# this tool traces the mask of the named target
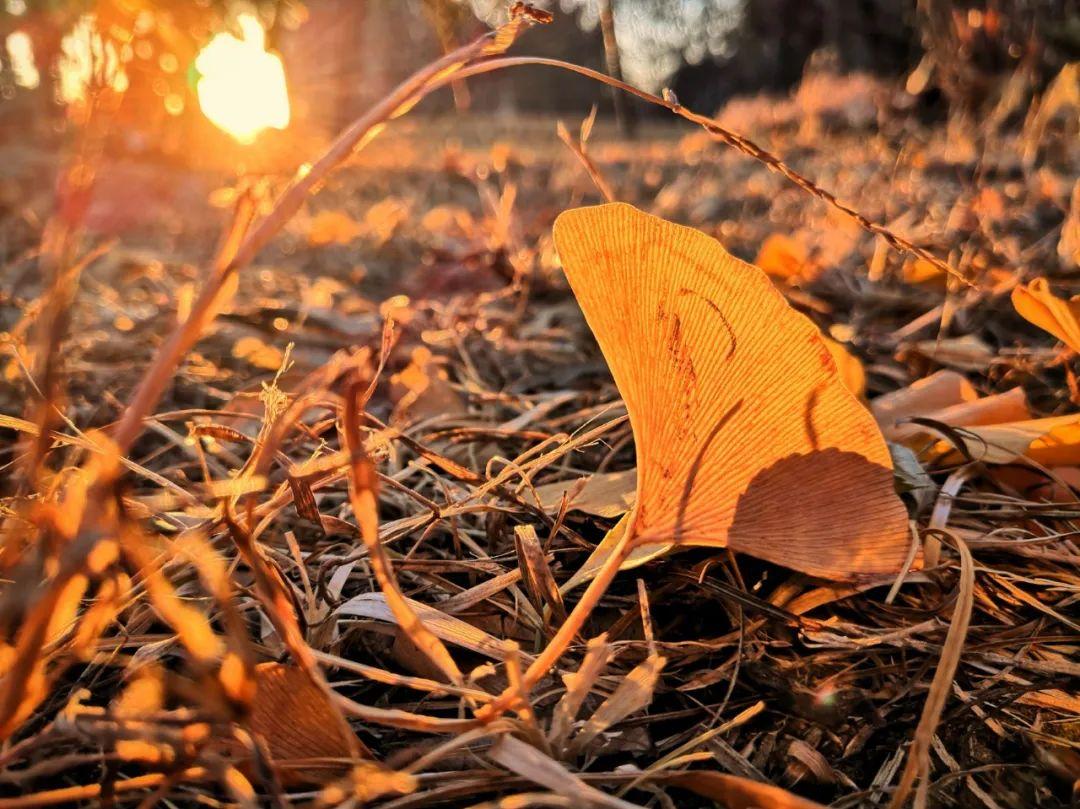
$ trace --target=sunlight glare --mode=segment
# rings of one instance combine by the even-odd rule
[[[122,94],[128,87],[128,78],[114,43],[102,37],[97,29],[95,16],[85,13],[76,22],[69,33],[64,36],[61,42],[61,54],[57,63],[57,70],[59,77],[58,93],[60,100],[69,105],[78,105],[87,102],[90,87],[107,88]]]
[[[6,38],[6,47],[12,72],[14,76],[15,83],[20,87],[32,89],[38,86],[40,82],[40,75],[35,62],[32,40],[25,31],[14,31]]]
[[[283,64],[278,55],[265,51],[265,32],[257,19],[249,13],[237,17],[243,39],[226,32],[218,33],[196,57],[195,66],[200,75],[196,89],[201,109],[210,121],[242,143],[251,143],[264,128],[284,129],[289,124],[290,110]]]

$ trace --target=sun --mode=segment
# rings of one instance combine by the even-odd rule
[[[210,121],[242,143],[250,143],[266,128],[285,129],[290,122],[290,109],[284,67],[279,56],[265,50],[265,32],[258,20],[250,13],[238,16],[241,39],[227,32],[217,33],[195,58],[195,67],[199,75],[196,88],[201,109]]]

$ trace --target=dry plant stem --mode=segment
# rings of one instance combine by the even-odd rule
[[[968,286],[973,286],[961,272],[927,250],[898,235],[885,226],[874,222],[848,205],[842,202],[833,194],[797,172],[780,159],[745,137],[720,126],[712,119],[683,107],[672,94],[662,97],[647,92],[598,71],[579,65],[552,58],[523,56],[493,58],[465,68],[456,74],[455,78],[467,78],[479,74],[514,66],[539,65],[556,67],[580,74],[629,93],[648,102],[665,108],[677,115],[704,128],[713,137],[766,165],[769,169],[782,175],[796,185],[851,218],[863,229],[882,238],[895,249],[912,254],[931,263],[934,267]]]
[[[581,163],[607,203],[615,201],[616,197],[610,185],[599,170],[594,161],[586,153],[584,143],[576,143],[563,123],[559,121],[557,131],[558,136],[577,158]]]
[[[296,177],[268,214],[251,229],[235,248],[235,254],[222,253],[185,322],[177,326],[158,351],[153,362],[131,399],[117,427],[114,438],[123,455],[142,431],[144,419],[157,404],[181,359],[216,315],[215,306],[230,280],[238,270],[247,265],[293,216],[308,196],[336,166],[377,134],[381,126],[433,90],[439,87],[466,64],[482,55],[497,43],[508,47],[517,30],[508,26],[486,34],[422,68],[396,87],[390,94],[342,132],[310,170]],[[509,39],[504,43],[497,38],[509,31]]]
[[[349,497],[361,538],[368,551],[371,568],[390,608],[404,633],[455,686],[463,686],[464,678],[443,642],[427,629],[408,603],[394,575],[390,560],[380,540],[378,527],[377,478],[373,464],[366,454],[359,431],[359,412],[362,384],[354,379],[347,392],[343,411],[343,431],[350,458]]]
[[[90,784],[63,788],[8,798],[0,798],[0,809],[33,809],[39,807],[93,800],[101,797],[105,787],[101,784]],[[170,777],[164,773],[153,773],[116,782],[110,786],[114,794],[119,794],[156,787]],[[183,772],[183,780],[190,782],[204,780],[209,773],[202,767],[194,767]]]
[[[633,529],[631,525],[584,592],[581,598],[554,636],[525,672],[519,686],[508,688],[500,697],[477,712],[477,718],[485,722],[495,719],[503,712],[514,707],[518,693],[527,694],[556,664],[581,630],[585,622],[607,590],[622,564],[629,556],[633,548]]]
[[[933,530],[944,530],[955,499],[964,485],[975,473],[975,469],[969,466],[965,466],[952,473],[941,488],[931,516],[929,528]],[[928,535],[924,544],[924,564],[927,569],[933,569],[940,563],[941,541],[933,535]]]
[[[957,598],[949,628],[921,717],[915,732],[901,779],[887,809],[899,809],[906,801],[917,778],[921,780],[914,805],[919,809],[926,806],[931,744],[952,686],[970,623],[973,605],[974,579],[974,561],[965,543],[954,535],[941,531],[953,539],[960,556],[961,566]]]

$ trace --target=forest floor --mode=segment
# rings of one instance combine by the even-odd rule
[[[343,350],[368,347],[377,357],[387,316],[396,322],[393,345],[367,407],[381,487],[380,530],[404,594],[424,606],[463,672],[478,670],[469,687],[497,694],[505,684],[506,641],[534,655],[558,625],[550,593],[525,585],[538,546],[556,583],[567,580],[625,507],[620,489],[595,514],[536,500],[531,488],[635,468],[633,441],[618,392],[558,265],[550,229],[560,210],[603,201],[594,180],[556,135],[554,122],[406,118],[391,126],[333,175],[241,276],[233,298],[184,360],[131,452],[123,501],[160,546],[197,528],[224,562],[256,661],[288,660],[288,651],[258,595],[258,580],[212,507],[286,405],[306,393]],[[661,772],[706,769],[768,783],[834,807],[887,805],[920,721],[954,615],[968,598],[971,617],[928,752],[928,806],[1063,807],[1071,804],[1080,745],[1080,555],[1078,491],[1023,462],[992,464],[939,450],[958,437],[947,430],[912,448],[898,474],[920,536],[944,539],[939,565],[899,586],[850,592],[767,563],[706,548],[672,554],[620,575],[588,623],[586,639],[605,632],[609,661],[580,710],[595,722],[588,742],[545,751],[553,769],[545,777],[514,761],[491,738],[352,717],[352,727],[388,770],[415,774],[373,801],[388,806],[470,805],[521,792],[538,803],[670,806],[708,805]],[[1072,354],[1016,313],[1009,296],[1015,286],[1045,276],[1060,293],[1080,294],[1080,268],[1058,252],[1080,166],[1076,143],[1051,143],[1028,165],[1019,134],[976,135],[972,127],[916,124],[903,117],[779,124],[759,109],[742,112],[743,133],[854,208],[950,262],[971,284],[962,284],[890,247],[777,173],[690,126],[650,122],[633,142],[598,125],[587,152],[615,198],[713,235],[739,257],[765,265],[791,303],[859,360],[869,402],[944,369],[961,373],[982,397],[1022,387],[1031,418],[1076,413],[1080,405]],[[43,697],[0,753],[0,795],[0,806],[33,806],[32,794],[109,783],[144,801],[158,788],[174,804],[242,802],[204,748],[174,740],[177,727],[222,719],[194,694],[190,653],[129,562],[129,590],[87,651],[72,652],[63,633],[52,636]],[[101,167],[83,243],[105,246],[80,274],[61,348],[64,420],[45,460],[53,488],[86,459],[85,431],[115,423],[166,336],[190,311],[236,197],[234,177],[111,157]],[[279,444],[257,504],[259,551],[290,591],[306,643],[318,653],[332,689],[356,704],[446,720],[465,714],[462,697],[408,680],[439,677],[388,613],[353,521],[344,475],[323,475],[313,490],[295,482],[298,467],[339,446],[332,388]],[[35,251],[50,212],[53,157],[8,145],[3,163],[0,397],[0,489],[5,542],[14,541],[31,498],[20,477],[38,393],[26,374],[35,361],[32,323],[45,290]],[[158,758],[123,749],[123,705],[136,672],[159,664],[167,696],[141,717]],[[225,633],[223,613],[185,565],[174,560],[167,572],[183,602],[210,616],[214,632]],[[665,661],[621,711],[592,712],[634,671],[659,658]],[[547,728],[570,682],[551,677],[534,692],[534,716],[514,720]],[[244,770],[256,790],[308,800],[316,786],[274,782]],[[243,182],[270,195],[283,177],[248,177]],[[573,673],[588,652],[575,644],[559,668]],[[540,545],[526,548],[519,526],[535,527]],[[21,617],[8,588],[2,621]],[[609,796],[568,799],[586,783]],[[172,775],[141,788],[131,779],[162,772]],[[727,806],[754,805],[731,793]],[[562,450],[538,466],[539,451]]]

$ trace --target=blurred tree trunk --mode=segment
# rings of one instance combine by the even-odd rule
[[[622,81],[621,63],[615,31],[613,5],[611,0],[599,0],[599,19],[602,32],[607,71],[615,79]],[[613,104],[618,127],[625,137],[632,137],[636,126],[636,117],[625,93],[616,88],[611,88]]]

